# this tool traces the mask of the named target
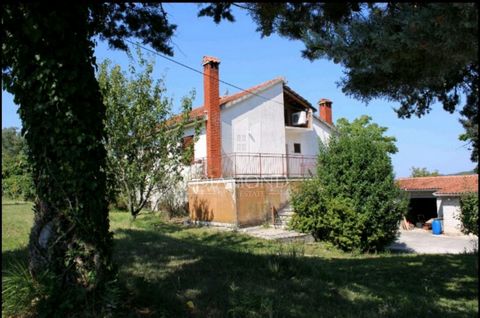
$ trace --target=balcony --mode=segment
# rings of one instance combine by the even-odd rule
[[[276,154],[254,153],[233,153],[222,156],[222,178],[264,178],[268,177],[299,178],[311,177],[315,174],[316,166],[316,157],[291,154]],[[198,160],[191,166],[192,179],[203,179],[207,178],[206,169],[207,162],[205,158]]]

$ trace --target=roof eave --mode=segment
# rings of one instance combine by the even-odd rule
[[[469,192],[450,192],[452,193],[444,192],[437,192],[433,194],[438,197],[460,197],[464,195]]]
[[[222,109],[231,107],[232,106],[240,102],[248,99],[267,89],[268,89],[279,83],[284,82],[284,78],[277,78],[279,79],[272,80],[272,82],[262,87],[258,88],[254,90],[245,90],[251,93],[249,94],[245,94],[245,95],[227,102],[219,105],[223,108]]]
[[[285,84],[283,85],[285,92],[287,92],[292,97],[296,99],[301,103],[310,108],[314,111],[312,112],[316,112],[318,110],[314,107],[313,107],[311,103],[309,102],[299,94],[295,92],[295,91]]]
[[[329,124],[329,123],[323,120],[319,117],[314,114],[312,114],[312,117],[317,120],[321,123],[328,127],[330,129],[334,131],[337,131],[335,126],[333,124]]]

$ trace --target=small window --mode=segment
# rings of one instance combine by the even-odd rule
[[[193,135],[189,136],[187,136],[183,137],[182,142],[182,147],[185,153],[183,154],[185,155],[184,160],[184,164],[186,165],[190,165],[194,163],[195,156],[194,151],[194,146],[192,146],[193,140]]]
[[[237,141],[236,148],[236,152],[246,152],[247,150],[247,144],[246,135],[244,134],[237,134]]]
[[[294,143],[294,153],[301,153],[301,144],[299,143]]]

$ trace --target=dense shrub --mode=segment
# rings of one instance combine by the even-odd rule
[[[478,220],[478,193],[470,193],[461,197],[460,202],[461,212],[459,218],[462,224],[462,232],[466,234],[473,234],[478,236],[479,229]]]
[[[375,124],[370,124],[370,118],[365,116],[350,123],[344,119],[337,121],[338,135],[332,136],[328,147],[321,145],[317,165],[317,175],[311,180],[304,183],[296,192],[292,193],[292,204],[296,213],[292,220],[292,228],[310,233],[317,239],[327,241],[344,250],[353,250],[370,251],[381,250],[395,239],[398,229],[399,222],[406,208],[406,201],[394,181],[393,169],[389,154],[396,152],[395,138],[382,136],[386,129]]]

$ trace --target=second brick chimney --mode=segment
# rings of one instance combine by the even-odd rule
[[[207,113],[206,131],[207,151],[207,177],[212,178],[217,178],[221,177],[222,173],[221,146],[221,131],[219,86],[219,68],[220,60],[214,57],[204,56],[202,62],[204,69],[204,106]]]
[[[320,119],[321,119],[331,125],[333,125],[332,116],[332,102],[331,100],[322,98],[318,103],[319,104],[320,112]]]

